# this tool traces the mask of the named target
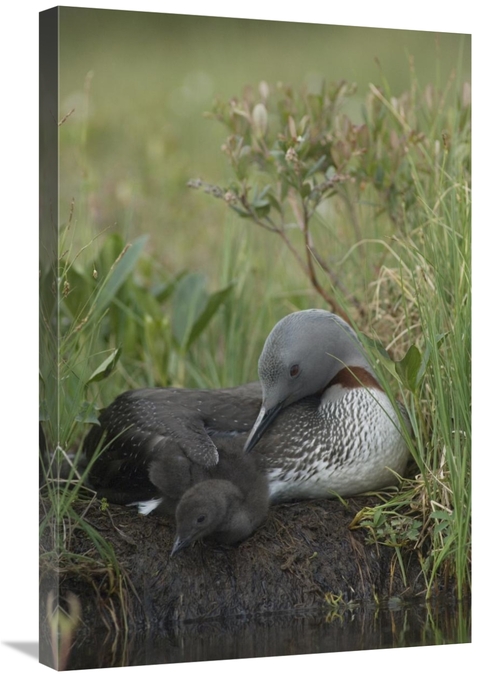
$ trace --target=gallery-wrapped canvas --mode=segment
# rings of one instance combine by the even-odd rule
[[[470,35],[67,7],[40,12],[40,662],[59,670],[116,667],[470,642],[470,392],[470,230],[471,134]]]

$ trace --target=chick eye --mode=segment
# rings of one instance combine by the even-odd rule
[[[298,374],[300,369],[298,364],[294,364],[290,369],[290,373],[289,371],[291,377],[296,377]]]
[[[201,515],[197,518],[197,522],[200,523],[204,522],[205,518],[205,515]]]

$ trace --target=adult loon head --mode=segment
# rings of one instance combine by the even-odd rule
[[[377,382],[359,339],[351,327],[340,317],[327,311],[316,309],[311,309],[290,314],[277,323],[266,340],[258,364],[258,370],[263,393],[262,406],[245,445],[245,451],[250,451],[257,443],[270,424],[284,408],[308,396],[323,394],[341,371],[345,369],[362,373],[372,381]]]

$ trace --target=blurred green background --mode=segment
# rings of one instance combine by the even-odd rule
[[[261,80],[319,88],[322,79],[357,82],[358,96],[350,100],[348,114],[356,121],[369,83],[380,84],[385,77],[396,97],[410,87],[410,56],[414,60],[415,75],[422,86],[431,83],[443,88],[453,70],[459,82],[470,78],[470,36],[464,35],[232,19],[60,7],[60,119],[75,109],[60,127],[60,221],[68,220],[74,198],[75,245],[83,246],[100,232],[118,230],[128,239],[148,232],[148,248],[171,275],[185,267],[204,271],[213,279],[223,238],[248,238],[247,246],[256,247],[274,272],[283,246],[267,234],[245,224],[221,202],[186,186],[191,177],[222,185],[229,175],[226,157],[219,151],[226,135],[220,124],[202,117],[216,97],[240,96],[245,85],[257,86]],[[273,271],[263,268],[263,276]]]

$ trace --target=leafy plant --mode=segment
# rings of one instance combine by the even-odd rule
[[[208,184],[198,179],[190,182],[191,187],[200,188],[222,200],[240,216],[277,235],[282,239],[314,288],[333,311],[345,316],[339,296],[348,297],[362,317],[365,311],[361,300],[347,291],[337,264],[322,254],[313,237],[313,221],[321,205],[330,200],[344,202],[356,241],[361,242],[363,238],[359,207],[373,196],[376,201],[376,216],[386,213],[398,229],[403,230],[407,212],[415,206],[414,172],[427,173],[431,170],[428,161],[433,141],[422,129],[423,124],[414,91],[396,98],[385,93],[383,88],[372,86],[362,109],[363,124],[355,124],[343,111],[347,98],[355,94],[356,86],[343,81],[323,84],[318,94],[278,84],[274,89],[262,81],[257,91],[247,86],[241,99],[233,98],[227,102],[217,101],[208,116],[220,122],[230,132],[223,147],[233,173],[233,180],[225,187]],[[445,100],[428,87],[426,94],[423,115],[435,113]],[[293,228],[301,233],[301,243],[293,237]],[[445,159],[444,147],[440,146],[441,157]]]

